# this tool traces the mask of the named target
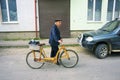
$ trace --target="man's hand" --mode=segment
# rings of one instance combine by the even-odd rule
[[[58,41],[60,44],[64,41],[62,39]]]

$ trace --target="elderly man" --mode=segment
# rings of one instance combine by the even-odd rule
[[[49,44],[50,42],[51,50],[51,57],[55,57],[57,52],[59,48],[58,47],[59,44],[63,42],[62,41],[60,34],[59,27],[61,26],[62,22],[62,20],[55,20],[55,22],[50,31]],[[58,62],[57,64],[59,64]]]

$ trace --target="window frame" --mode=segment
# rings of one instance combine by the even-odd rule
[[[0,13],[1,17],[1,23],[4,23],[2,24],[7,23],[18,23],[18,12],[17,14],[16,18],[17,16],[17,20],[15,21],[10,21],[10,16],[9,12],[10,14],[9,10],[9,6],[8,3],[9,5],[8,0],[6,0],[6,4],[7,16],[8,20],[4,22],[2,19],[2,11],[1,6],[0,4],[0,9],[1,15]],[[16,1],[16,9],[17,7],[17,0]]]
[[[87,22],[102,22],[102,2],[101,5],[101,17],[100,21],[96,21],[95,18],[95,12],[96,10],[95,11],[96,7],[96,0],[93,0],[93,15],[92,20],[88,20],[88,8],[89,10],[88,5],[89,3],[88,2],[90,1],[86,0],[88,1],[87,4]]]

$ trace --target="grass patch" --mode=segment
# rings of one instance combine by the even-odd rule
[[[29,48],[29,46],[0,46],[0,48]]]
[[[81,46],[78,44],[67,44],[64,46],[69,46],[67,47],[71,46],[69,47]]]
[[[38,40],[43,40],[45,39],[37,38],[25,38],[27,39],[20,38],[16,38],[12,39],[4,38],[5,39],[0,39],[0,40],[7,41],[15,41],[24,40],[22,41],[29,40],[33,40],[31,39]]]
[[[7,39],[2,39],[0,40],[7,41],[13,41],[24,40],[31,40],[32,38],[23,39],[19,38],[13,39],[9,39],[5,38]]]

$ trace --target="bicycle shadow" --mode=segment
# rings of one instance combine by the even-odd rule
[[[61,67],[65,68],[61,65],[57,65],[52,63],[47,63],[47,61],[41,69],[46,70],[47,70],[58,71],[56,70],[63,68]]]

